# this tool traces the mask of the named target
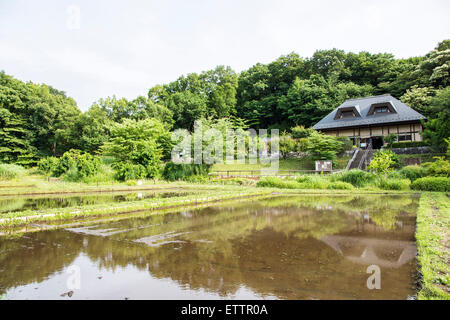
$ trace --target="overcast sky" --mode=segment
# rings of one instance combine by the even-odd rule
[[[174,80],[183,74],[207,70],[219,65],[227,65],[239,72],[259,62],[267,63],[280,56],[294,51],[305,57],[311,56],[315,50],[336,48],[350,51],[389,52],[400,58],[427,54],[438,42],[450,37],[450,0],[331,1],[231,0],[141,1],[88,0],[84,1],[48,0],[0,0],[0,69],[21,80],[49,84],[74,98],[82,110],[86,110],[92,103],[100,98],[114,95],[131,99],[139,95],[145,95],[150,87]]]

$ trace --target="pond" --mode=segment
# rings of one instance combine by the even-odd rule
[[[378,195],[325,197],[321,196],[277,195],[271,197],[222,203],[200,208],[185,208],[174,212],[129,218],[62,229],[41,231],[18,236],[0,238],[0,295],[7,299],[405,299],[412,298],[416,291],[416,249],[414,237],[418,198],[414,196],[386,196]],[[367,283],[372,274],[367,272],[369,265],[379,268],[380,289],[369,288]]]
[[[67,194],[47,196],[28,196],[0,197],[0,219],[2,213],[15,212],[27,210],[40,210],[56,208],[62,208],[78,206],[113,203],[131,201],[138,201],[153,198],[166,198],[187,195],[198,191],[184,191],[177,188],[176,189],[158,190],[134,192],[125,192],[121,191],[111,192],[107,192],[92,194],[81,194],[73,195]]]

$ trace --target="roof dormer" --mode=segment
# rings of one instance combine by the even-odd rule
[[[349,119],[359,117],[361,117],[361,115],[358,104],[355,106],[351,106],[339,107],[334,118],[334,120],[343,119]]]
[[[398,113],[394,105],[391,101],[386,101],[388,102],[375,103],[371,105],[369,110],[367,116],[376,115],[385,115],[394,113]]]

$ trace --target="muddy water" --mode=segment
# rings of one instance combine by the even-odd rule
[[[0,219],[2,213],[14,212],[26,210],[42,210],[47,209],[99,204],[103,204],[130,201],[137,201],[152,198],[165,198],[186,195],[191,193],[195,193],[195,191],[180,191],[176,189],[171,190],[157,191],[124,192],[110,192],[98,194],[65,195],[49,196],[42,196],[28,197],[24,196],[10,197],[6,197],[0,198]]]
[[[154,215],[80,227],[37,232],[11,238],[0,238],[0,294],[6,299],[206,299],[214,298],[263,299],[407,299],[415,294],[416,250],[414,239],[415,220],[418,198],[411,196],[280,196],[256,200],[246,200],[214,205],[198,209],[190,208],[163,215]],[[380,269],[381,289],[369,289],[367,268],[374,265]]]

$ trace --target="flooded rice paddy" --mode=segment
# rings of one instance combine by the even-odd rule
[[[29,210],[40,210],[90,205],[116,203],[120,202],[137,201],[153,198],[166,198],[186,195],[195,193],[198,191],[184,191],[177,188],[171,189],[134,192],[125,192],[121,191],[97,193],[95,194],[82,194],[72,195],[68,194],[54,195],[28,196],[0,197],[0,219],[2,213],[15,212]]]
[[[168,213],[129,218],[123,217],[119,220],[54,230],[47,230],[16,236],[0,236],[0,296],[6,299],[408,299],[415,295],[416,262],[415,223],[418,197],[406,195],[390,196],[381,195],[349,196],[276,195],[270,197],[221,203],[201,208],[187,208]],[[367,283],[372,273],[367,273],[368,266],[377,266],[380,271],[380,289],[369,289]]]

